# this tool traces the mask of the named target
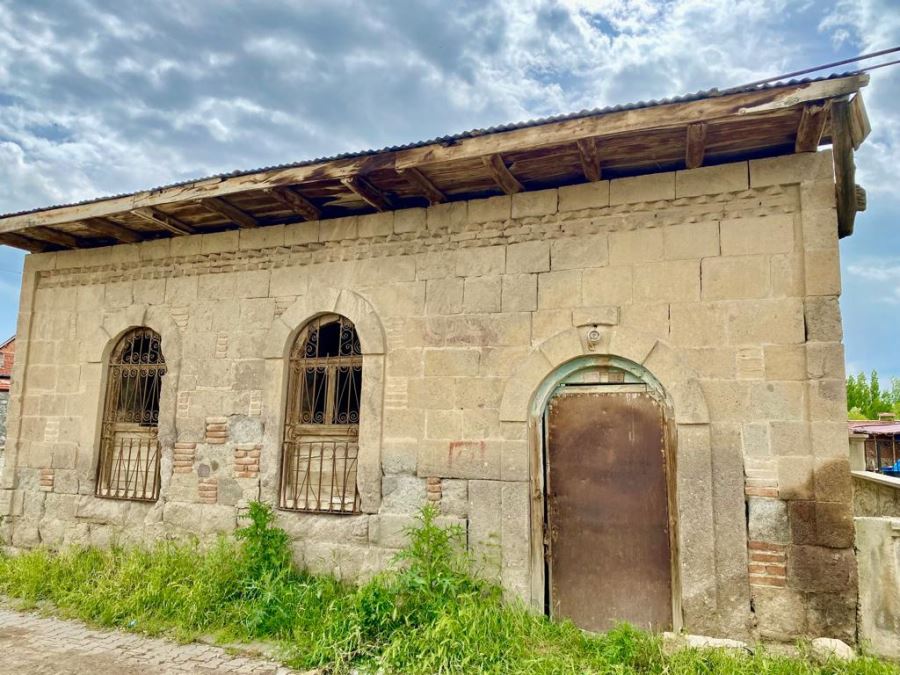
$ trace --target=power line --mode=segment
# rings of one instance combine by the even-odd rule
[[[900,59],[895,60],[879,64],[860,69],[861,72],[866,72],[874,70],[888,66],[900,64]]]
[[[900,46],[894,47],[838,61],[796,71],[775,76],[731,88],[734,89],[743,89],[798,76],[819,71],[838,66],[865,60],[897,52],[900,52]],[[859,70],[866,71],[898,63],[898,60],[886,63],[880,64]]]

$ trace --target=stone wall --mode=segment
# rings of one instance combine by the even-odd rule
[[[601,182],[403,211],[171,239],[109,248],[27,256],[18,337],[24,346],[15,365],[9,456],[0,494],[3,537],[17,547],[146,540],[169,533],[230,531],[248,499],[276,500],[286,349],[304,322],[320,312],[339,312],[355,322],[362,342],[364,365],[359,481],[364,514],[350,518],[280,512],[278,521],[291,533],[299,563],[352,580],[386,565],[421,503],[438,503],[447,521],[463,524],[487,574],[498,577],[509,592],[540,604],[529,510],[534,508],[528,408],[539,383],[563,363],[584,354],[608,353],[642,364],[659,379],[672,400],[677,432],[679,568],[685,627],[696,632],[788,638],[805,633],[854,639],[856,585],[846,429],[837,232],[830,153],[824,152]],[[137,324],[160,332],[168,367],[161,404],[162,494],[157,504],[123,503],[93,497],[104,358],[119,334]]]
[[[8,409],[9,393],[5,391],[0,391],[0,449],[5,448],[6,436],[6,425]]]
[[[887,517],[900,518],[900,485],[892,486],[879,483],[854,476],[853,483],[853,508],[855,517]]]
[[[900,659],[900,566],[900,518],[877,517],[857,517],[855,521],[856,527],[859,570],[859,639],[866,644],[870,652],[887,658]],[[892,489],[900,493],[900,487]]]
[[[896,659],[900,658],[900,599],[900,482],[895,479],[865,471],[865,435],[852,435],[850,459],[853,472],[853,503],[859,583],[859,638],[873,654]]]

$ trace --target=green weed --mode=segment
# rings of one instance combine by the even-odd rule
[[[286,661],[297,668],[323,667],[337,673],[355,668],[390,673],[635,673],[683,675],[698,673],[763,674],[879,675],[900,672],[896,667],[871,658],[822,666],[757,650],[753,655],[731,651],[686,649],[667,655],[657,637],[624,624],[603,635],[587,635],[568,622],[553,622],[516,603],[504,603],[499,587],[471,575],[462,529],[439,527],[434,507],[423,509],[392,569],[358,587],[294,568],[287,534],[274,526],[270,507],[252,504],[244,527],[205,550],[195,541],[158,543],[151,547],[107,550],[75,548],[57,554],[39,549],[16,556],[0,556],[0,592],[30,603],[51,602],[64,615],[150,634],[167,634],[186,641],[211,632],[226,640],[270,640],[282,645]]]

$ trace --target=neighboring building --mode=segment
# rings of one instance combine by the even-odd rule
[[[900,424],[893,413],[881,413],[878,420],[856,420],[848,422],[851,434],[860,435],[866,437],[863,444],[864,452],[859,469],[871,472],[893,473],[892,469],[900,462]]]
[[[15,336],[0,344],[0,468],[2,468],[2,454],[6,441],[6,423],[13,363],[15,356]]]
[[[849,421],[851,443],[850,464],[853,481],[853,495],[859,579],[859,638],[868,644],[872,652],[900,660],[900,544],[900,474],[892,469],[900,459],[900,426],[893,413],[881,413],[877,421]]]
[[[207,536],[232,530],[248,500],[273,503],[301,564],[352,580],[387,566],[420,506],[429,502],[466,529],[470,548],[512,596],[590,629],[607,628],[616,619],[707,634],[788,639],[811,634],[855,641],[857,596],[841,325],[838,237],[851,234],[857,203],[852,154],[868,131],[860,90],[867,76],[853,75],[713,92],[478,131],[410,145],[188,182],[136,194],[0,217],[0,241],[35,251],[25,261],[6,468],[1,479],[2,537],[15,548],[144,541],[180,533]]]
[[[15,336],[0,344],[0,474],[2,474],[5,461],[6,433],[10,391],[13,363],[15,356]]]

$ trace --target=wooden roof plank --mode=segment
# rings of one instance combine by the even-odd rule
[[[195,234],[196,230],[191,226],[170,215],[152,207],[141,207],[143,208],[132,209],[131,213],[135,215],[159,226],[171,233],[179,236],[186,235]]]
[[[821,140],[828,114],[828,101],[820,103],[807,103],[803,107],[797,130],[795,145],[795,152],[816,152]]]
[[[259,226],[259,222],[254,216],[231,204],[223,198],[217,197],[211,197],[200,200],[200,204],[207,210],[224,217],[241,228],[255,228]]]
[[[503,160],[501,154],[493,154],[483,158],[484,165],[488,170],[493,179],[504,192],[509,195],[524,191],[524,187],[510,171]]]

